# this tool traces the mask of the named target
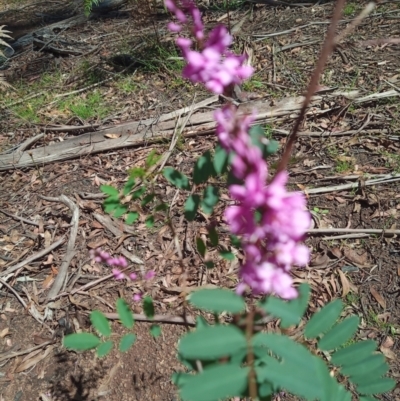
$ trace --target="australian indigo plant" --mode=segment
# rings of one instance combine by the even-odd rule
[[[239,283],[235,291],[223,289],[197,291],[189,297],[189,302],[200,309],[214,314],[216,321],[212,324],[198,317],[196,329],[182,337],[178,349],[178,357],[186,368],[185,372],[176,373],[173,378],[183,401],[216,401],[232,397],[249,397],[261,400],[269,400],[282,389],[309,400],[337,401],[351,400],[354,393],[363,401],[375,400],[373,395],[390,390],[394,385],[394,381],[384,376],[389,368],[383,356],[376,352],[376,343],[370,340],[358,342],[351,340],[358,328],[359,318],[353,315],[342,320],[343,303],[339,300],[332,301],[311,317],[304,328],[304,335],[300,344],[282,333],[262,333],[262,318],[268,315],[279,318],[281,330],[300,323],[308,304],[310,289],[305,283],[296,290],[289,271],[293,265],[305,266],[309,259],[309,250],[302,242],[310,225],[310,217],[303,194],[286,191],[288,173],[281,169],[269,183],[266,156],[276,150],[274,143],[263,140],[263,128],[251,127],[255,119],[254,115],[242,115],[234,104],[227,104],[215,112],[216,130],[219,144],[213,156],[207,151],[196,163],[193,173],[194,189],[209,178],[228,172],[229,194],[236,203],[225,210],[225,219],[232,234],[239,239],[245,257],[239,271]],[[224,25],[216,26],[208,35],[204,29],[200,12],[192,1],[183,0],[179,5],[172,0],[165,0],[166,7],[175,16],[176,22],[169,23],[168,28],[173,32],[181,34],[189,27],[194,40],[180,35],[176,41],[187,63],[182,75],[194,83],[202,84],[213,93],[230,97],[234,86],[252,75],[253,69],[246,64],[246,57],[228,51],[233,39]],[[117,217],[126,216],[126,222],[132,224],[138,217],[138,213],[128,208],[121,198],[128,195],[145,205],[157,198],[155,191],[143,195],[149,189],[144,183],[138,190],[135,186],[135,178],[144,178],[146,172],[135,169],[121,193],[113,187],[103,185],[102,189],[108,196],[104,205],[106,211]],[[87,332],[65,336],[64,345],[69,348],[83,350],[96,348],[99,356],[106,355],[112,348],[110,323],[100,311],[93,311],[90,317],[99,336]],[[210,215],[219,197],[214,186],[206,186],[202,196],[192,192],[185,204],[185,215],[190,221],[195,218],[198,207]],[[128,263],[123,257],[114,258],[104,251],[98,250],[92,253],[93,258],[112,267],[114,276],[118,280],[137,280],[136,273],[125,274]],[[168,166],[163,172],[165,178],[181,190],[191,190],[189,178]],[[135,322],[127,301],[118,299],[117,310],[122,324],[130,330]],[[135,341],[134,334],[127,334],[120,341],[120,351],[126,351]],[[146,296],[143,300],[144,311],[150,317],[155,316],[152,299]],[[267,296],[247,307],[243,295],[247,293]],[[233,315],[232,323],[224,324],[218,317],[223,311]],[[210,227],[210,241],[214,247],[218,245],[218,236],[214,227]],[[199,253],[204,257],[206,246],[199,238],[197,244]],[[168,209],[162,201],[154,208],[159,211]],[[159,326],[152,325],[153,336],[159,334]],[[149,272],[143,277],[147,280],[154,278],[154,272]],[[140,300],[142,294],[135,294],[134,301]],[[213,267],[212,263],[206,261],[206,267]],[[230,253],[220,252],[225,258]],[[151,215],[146,221],[152,223]]]

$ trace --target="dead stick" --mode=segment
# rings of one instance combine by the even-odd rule
[[[335,32],[343,10],[345,0],[338,0],[334,12],[320,56],[318,60],[317,65],[311,78],[303,104],[298,117],[289,136],[287,144],[281,159],[279,163],[275,177],[282,171],[286,170],[294,144],[297,138],[297,134],[305,116],[307,108],[315,92],[322,73],[329,56],[331,53],[334,47]]]
[[[68,268],[73,257],[74,257],[75,253],[74,249],[78,230],[79,222],[79,209],[74,202],[72,202],[66,195],[62,195],[59,197],[51,197],[39,196],[43,199],[52,202],[61,202],[68,206],[72,213],[71,226],[71,231],[70,236],[67,247],[66,254],[60,266],[59,271],[55,280],[47,296],[48,300],[53,298],[58,295],[65,282],[67,276]]]
[[[320,228],[316,229],[311,229],[307,230],[307,233],[312,234],[320,234],[343,233],[356,233],[367,234],[374,235],[372,234],[388,235],[392,236],[393,235],[398,235],[400,234],[400,230],[398,229],[361,229],[341,228]]]
[[[191,316],[185,315],[185,317],[177,316],[160,315],[156,315],[152,318],[147,317],[146,315],[138,314],[133,314],[134,320],[148,322],[163,323],[178,324],[194,326],[196,325],[195,319]],[[120,320],[118,313],[103,313],[107,318],[113,320]]]
[[[38,259],[47,254],[56,248],[64,242],[65,238],[64,236],[57,241],[51,245],[47,248],[35,254],[21,262],[16,265],[10,267],[4,271],[0,273],[0,277],[3,277],[9,274]]]

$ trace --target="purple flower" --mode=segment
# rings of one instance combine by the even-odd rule
[[[134,302],[139,302],[142,298],[142,294],[138,293],[140,294],[134,294],[132,298]]]
[[[112,269],[112,273],[113,273],[115,279],[118,280],[122,280],[126,278],[125,274],[118,269]]]
[[[204,45],[205,34],[200,12],[193,2],[189,0],[182,1],[182,9],[178,8],[172,0],[166,0],[165,5],[175,16],[181,24],[187,24],[188,22],[186,15],[190,16],[193,22],[193,34],[202,49],[198,51],[191,49],[192,41],[186,38],[180,37],[176,40],[176,44],[180,47],[187,64],[183,70],[183,76],[195,83],[202,83],[211,91],[217,94],[222,94],[226,88],[233,84],[238,84],[252,75],[253,71],[252,67],[244,65],[246,58],[244,55],[236,55],[228,51],[228,47],[232,44],[232,38],[225,26],[221,25],[214,28],[210,33]],[[169,23],[168,28],[173,32],[180,32],[182,29],[182,25],[174,23]]]
[[[156,274],[154,271],[148,271],[145,275],[145,277],[144,275],[145,280],[150,280],[154,278]]]

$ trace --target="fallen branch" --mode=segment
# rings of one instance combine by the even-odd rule
[[[400,229],[366,229],[336,228],[319,228],[317,229],[309,229],[307,232],[310,234],[323,234],[342,233],[365,234],[374,235],[379,234],[377,235],[391,236],[400,234]]]
[[[46,255],[63,243],[64,243],[65,239],[65,237],[63,237],[59,239],[59,240],[52,244],[47,248],[41,251],[40,251],[21,262],[16,265],[12,266],[5,270],[1,272],[0,273],[0,277],[3,277],[9,274],[14,272],[28,264]]]
[[[163,323],[178,324],[194,326],[196,325],[195,319],[191,316],[187,316],[183,317],[179,316],[159,315],[154,315],[154,317],[150,318],[145,315],[139,314],[133,314],[134,320],[139,321],[159,323]],[[107,318],[111,320],[120,320],[118,313],[103,313]]]
[[[59,271],[51,288],[47,296],[48,300],[53,298],[58,295],[66,280],[69,265],[71,261],[75,254],[74,249],[78,230],[79,220],[79,209],[66,195],[62,195],[59,197],[51,197],[39,196],[44,200],[52,202],[61,202],[68,206],[72,213],[71,226],[71,231],[69,240],[67,245],[66,254],[60,266]]]
[[[354,189],[360,186],[359,181],[354,183],[342,184],[328,187],[312,188],[301,191],[307,195],[313,194],[317,194],[333,192],[341,191],[349,189]],[[400,179],[400,174],[388,174],[383,177],[379,178],[373,179],[363,182],[362,186],[368,186],[380,184],[384,184],[399,181]]]

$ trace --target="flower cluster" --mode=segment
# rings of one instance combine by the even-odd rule
[[[310,224],[310,215],[305,209],[305,197],[299,193],[290,193],[286,191],[287,172],[280,172],[270,184],[266,185],[268,170],[267,164],[263,158],[261,150],[252,144],[248,132],[253,116],[239,116],[234,108],[229,105],[215,112],[215,118],[217,122],[217,134],[221,144],[228,152],[233,154],[232,170],[237,179],[243,180],[243,185],[231,185],[229,189],[231,197],[239,203],[228,208],[225,213],[225,217],[233,234],[241,236],[243,249],[246,256],[246,262],[241,267],[239,275],[242,281],[238,288],[239,293],[243,291],[246,285],[252,288],[254,294],[273,293],[287,299],[296,297],[297,293],[292,286],[292,280],[289,271],[292,265],[305,265],[309,259],[309,249],[301,243]]]
[[[221,145],[229,153],[234,155],[232,163],[232,172],[243,184],[229,186],[230,194],[237,204],[226,209],[225,217],[232,232],[242,237],[242,244],[246,259],[240,270],[241,282],[238,287],[238,292],[242,293],[246,287],[250,287],[255,294],[274,293],[286,299],[297,297],[297,293],[292,284],[292,279],[289,272],[292,265],[305,265],[309,259],[309,249],[301,243],[310,224],[310,216],[306,209],[305,197],[299,193],[288,193],[285,187],[288,177],[286,172],[279,173],[271,183],[267,185],[268,167],[259,148],[251,143],[248,131],[254,120],[254,116],[239,116],[236,107],[228,105],[214,113],[217,124],[217,134]],[[165,5],[175,16],[179,23],[169,23],[169,29],[174,32],[181,32],[183,24],[189,24],[189,15],[193,22],[193,34],[201,51],[192,50],[193,41],[180,36],[176,42],[187,62],[183,75],[192,81],[202,83],[211,91],[218,94],[222,93],[233,84],[240,83],[252,75],[253,69],[244,65],[245,57],[232,54],[227,51],[233,40],[224,26],[214,27],[204,44],[205,35],[200,13],[191,0],[182,0],[182,8],[177,7],[173,0],[165,0]]]
[[[126,279],[132,281],[137,280],[137,274],[133,272],[127,275],[122,271],[118,268],[126,269],[128,267],[128,263],[126,259],[122,256],[115,258],[105,251],[98,248],[90,251],[90,255],[93,260],[100,263],[104,263],[111,267],[113,267],[112,271],[113,275],[116,280],[121,280]],[[144,274],[144,280],[152,280],[155,276],[155,271],[149,271]],[[133,301],[140,301],[142,297],[141,293],[133,295]]]
[[[173,13],[177,19],[179,23],[171,23],[168,25],[170,30],[174,32],[180,32],[183,24],[189,24],[187,15],[190,15],[193,22],[193,34],[202,49],[201,51],[196,51],[192,49],[193,41],[187,38],[180,37],[175,41],[180,48],[187,63],[183,71],[183,76],[195,83],[202,83],[212,92],[216,94],[222,94],[226,88],[233,84],[237,84],[250,77],[253,72],[253,68],[244,64],[247,58],[243,55],[239,56],[228,51],[229,46],[232,44],[232,38],[229,34],[225,26],[221,25],[214,28],[210,33],[204,45],[205,34],[200,12],[191,0],[182,0],[182,9],[178,8],[172,0],[165,0],[165,4],[169,11]]]

